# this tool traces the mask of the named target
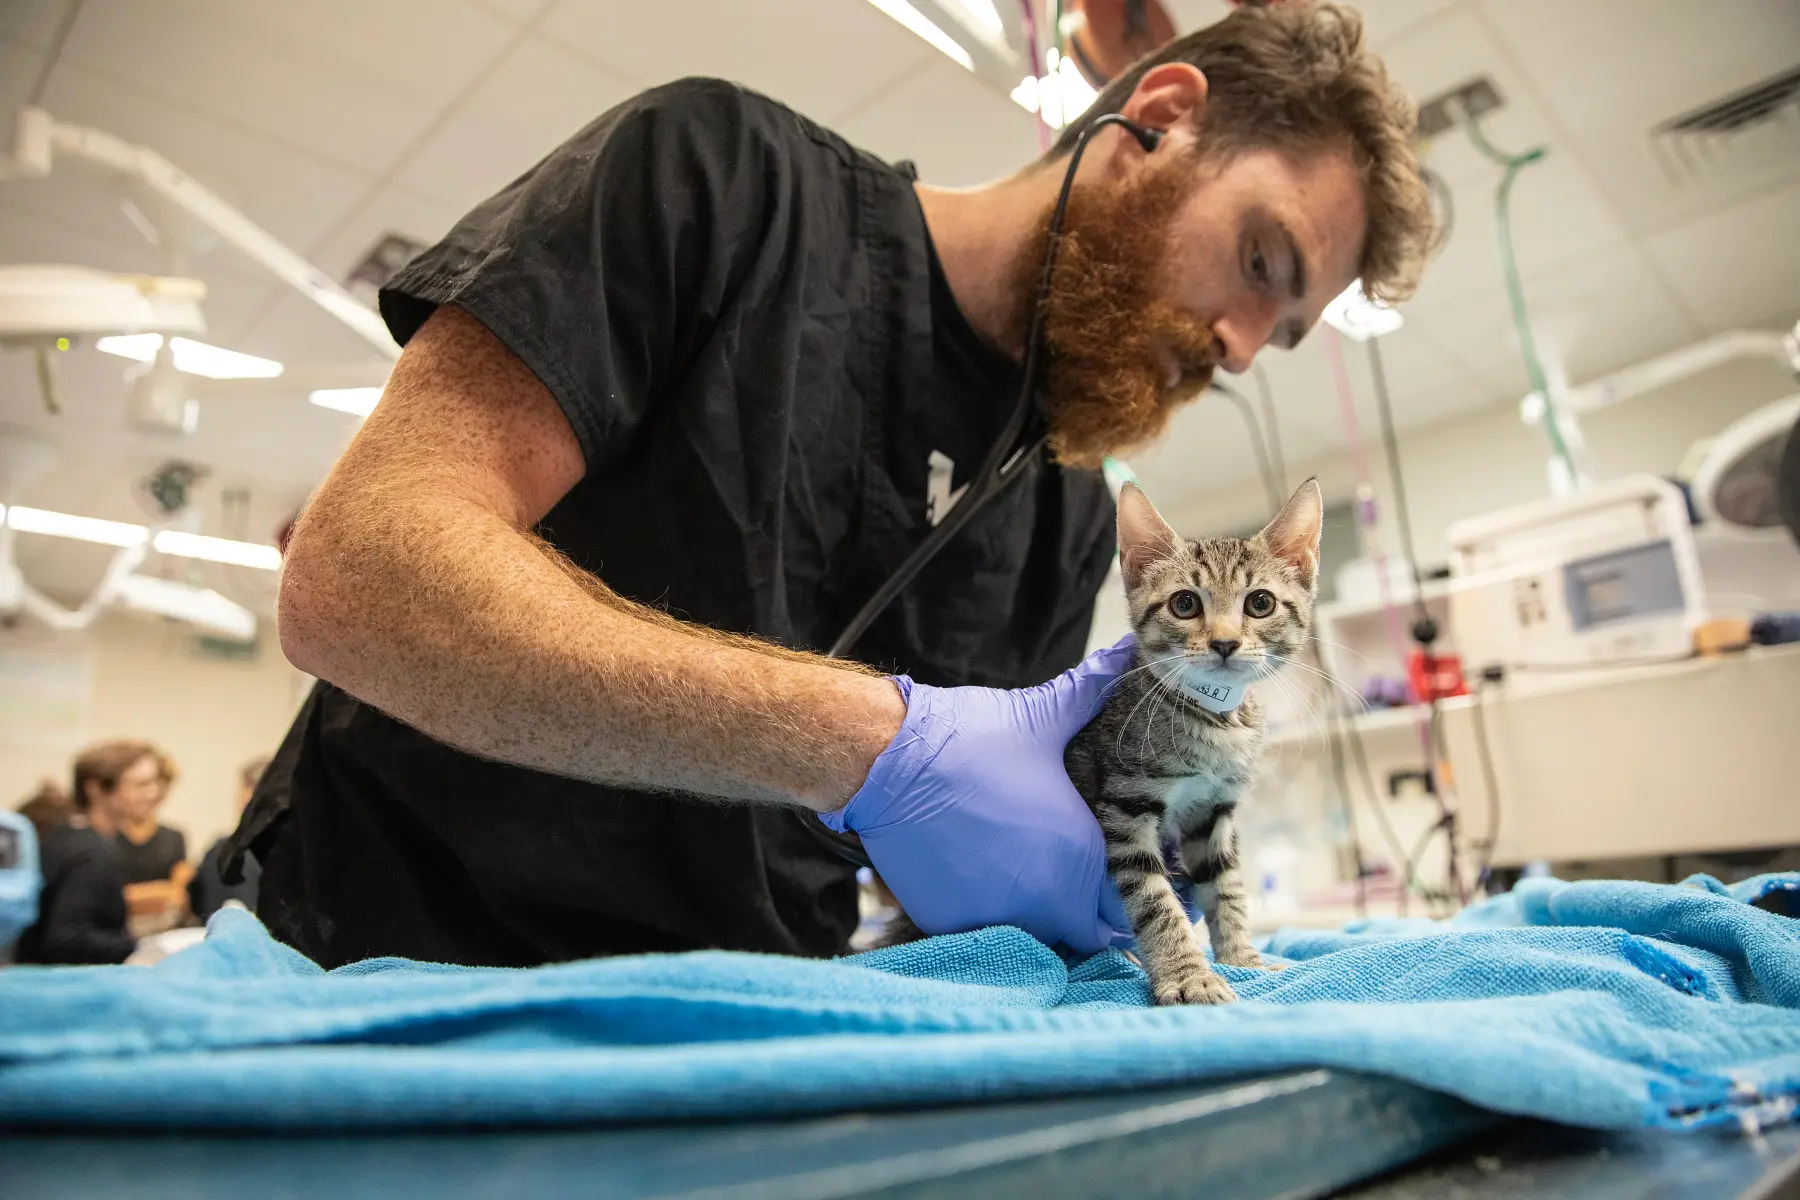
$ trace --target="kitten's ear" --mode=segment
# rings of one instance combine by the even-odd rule
[[[1256,537],[1269,551],[1294,566],[1299,572],[1306,587],[1315,589],[1323,514],[1322,493],[1315,479],[1310,479],[1301,485],[1280,511]]]
[[[1162,518],[1140,488],[1129,482],[1122,487],[1118,502],[1118,540],[1123,578],[1128,588],[1138,587],[1150,565],[1174,554],[1181,540]]]

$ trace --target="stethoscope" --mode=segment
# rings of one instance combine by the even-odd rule
[[[1022,466],[1041,452],[1047,434],[1039,428],[1027,433],[1041,376],[1043,304],[1034,304],[1026,341],[1020,390],[1008,421],[958,501],[924,539],[862,605],[830,647],[828,657],[844,657],[872,624],[970,519],[1020,475]],[[1163,131],[1146,128],[1118,113],[1097,116],[1077,137],[1052,215],[1037,294],[1040,298],[1048,294],[1070,194],[1081,157],[1095,132],[1107,125],[1117,125],[1129,132],[1147,153],[1155,150],[1164,136]],[[809,820],[808,825],[826,837],[834,853],[864,868],[872,865],[853,834],[835,834]]]
[[[1035,457],[1044,445],[1046,434],[1039,429],[1027,433],[1041,376],[1043,305],[1034,304],[1027,336],[1020,388],[1011,415],[964,492],[936,526],[861,606],[828,650],[827,657],[843,657],[915,577],[969,521],[1021,473],[1021,467]],[[1115,112],[1097,117],[1077,137],[1051,218],[1037,296],[1048,295],[1069,197],[1079,163],[1091,137],[1106,125],[1119,125],[1132,135],[1147,153],[1155,150],[1164,136],[1163,131],[1147,128]]]

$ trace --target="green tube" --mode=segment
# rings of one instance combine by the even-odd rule
[[[1548,153],[1548,147],[1538,147],[1517,155],[1510,155],[1498,149],[1487,139],[1476,118],[1465,110],[1460,121],[1475,148],[1486,157],[1506,169],[1495,195],[1495,210],[1502,270],[1512,315],[1531,387],[1545,402],[1545,427],[1554,456],[1562,461],[1570,480],[1576,477],[1575,464],[1561,431],[1546,375],[1535,342],[1513,245],[1510,222],[1510,193],[1519,173],[1526,167],[1542,160]]]

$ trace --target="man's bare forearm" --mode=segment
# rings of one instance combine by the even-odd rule
[[[849,799],[900,725],[905,706],[888,680],[823,659],[686,625],[622,599],[527,532],[582,473],[581,459],[565,420],[535,377],[469,315],[444,308],[409,343],[377,408],[295,526],[281,585],[279,625],[283,649],[295,664],[444,742],[485,757],[616,786],[794,803],[829,812]]]
[[[905,708],[891,682],[818,659],[706,635],[610,595],[597,580],[580,581],[550,550],[471,504],[409,505],[348,530],[325,514],[308,513],[294,533],[296,552],[282,587],[282,638],[297,664],[442,741],[482,756],[606,784],[744,799],[795,802],[826,812],[847,802],[900,724]]]

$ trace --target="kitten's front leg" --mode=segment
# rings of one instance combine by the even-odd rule
[[[1104,803],[1096,807],[1106,842],[1108,869],[1119,891],[1137,943],[1138,951],[1150,980],[1154,1002],[1159,1005],[1228,1003],[1237,998],[1227,982],[1211,968],[1194,937],[1194,931],[1163,867],[1157,833],[1160,813],[1135,814]]]
[[[1265,965],[1250,940],[1246,889],[1238,862],[1238,844],[1232,817],[1235,801],[1214,806],[1199,816],[1192,828],[1183,831],[1181,850],[1184,867],[1194,881],[1216,961],[1236,966],[1262,969]]]

